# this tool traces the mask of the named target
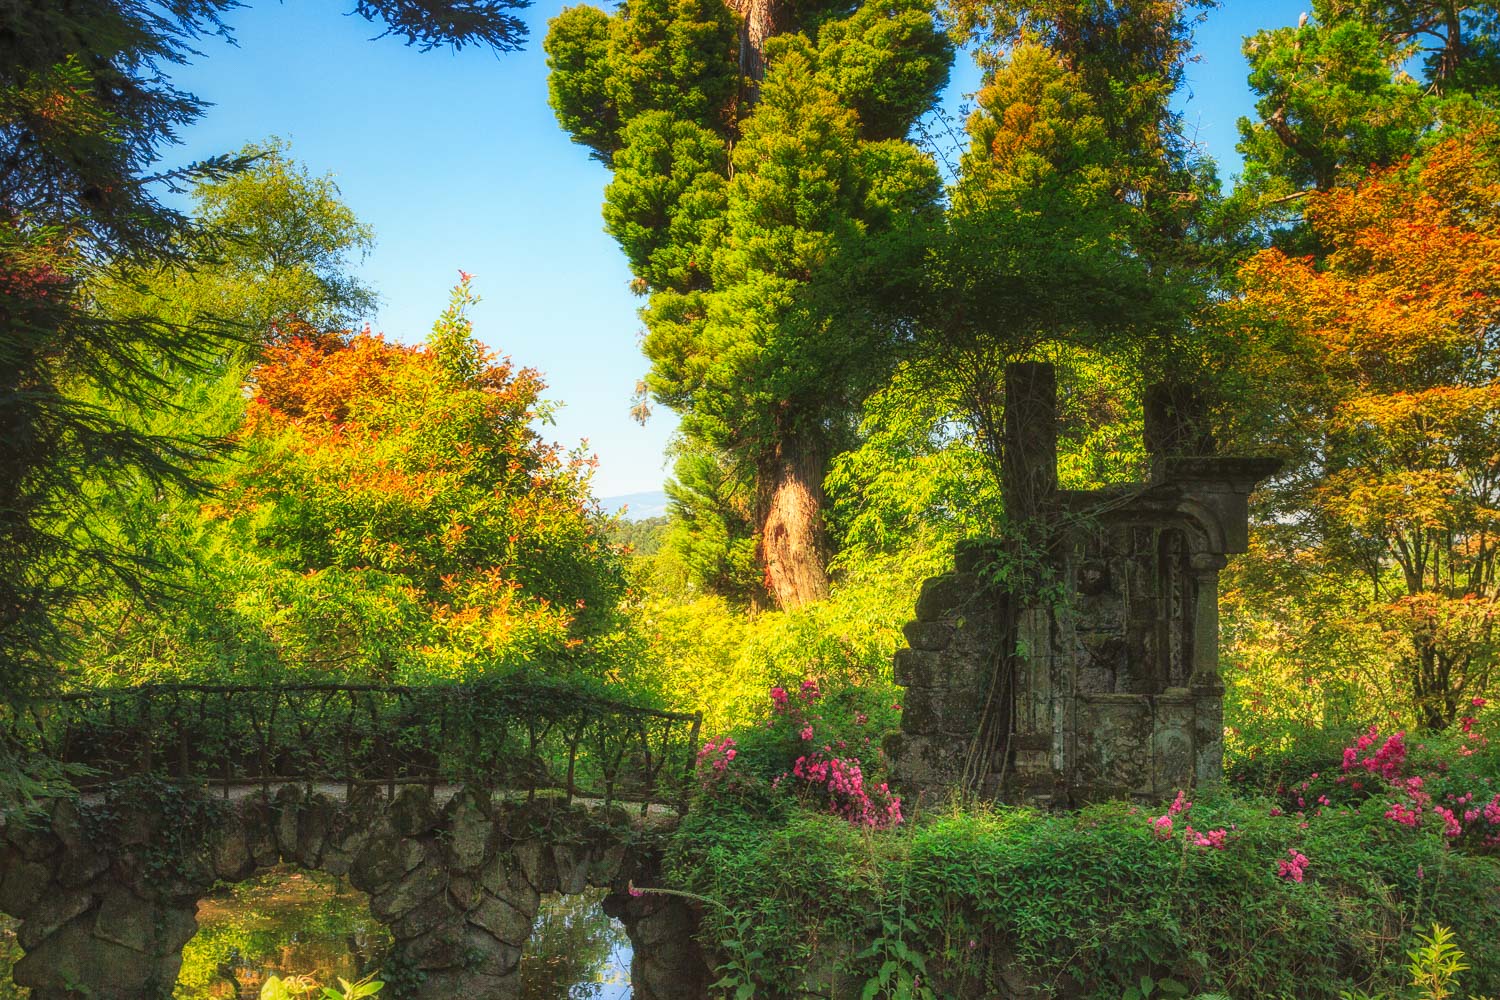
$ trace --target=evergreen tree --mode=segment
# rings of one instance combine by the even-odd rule
[[[1311,17],[1304,16],[1298,25],[1264,30],[1245,40],[1245,51],[1251,66],[1250,85],[1258,96],[1256,119],[1240,120],[1241,149],[1246,161],[1241,197],[1267,208],[1286,205],[1308,190],[1326,190],[1341,182],[1356,182],[1369,168],[1388,166],[1444,133],[1467,128],[1493,101],[1500,84],[1500,14],[1493,4],[1445,0],[1394,3],[1375,0],[1313,0]]]
[[[962,156],[943,235],[933,246],[919,304],[922,335],[910,374],[927,392],[957,400],[994,475],[999,476],[1005,366],[1024,357],[1044,357],[1068,366],[1083,357],[1076,349],[1102,350],[1115,366],[1170,383],[1197,367],[1202,339],[1192,319],[1209,281],[1216,180],[1212,168],[1185,138],[1179,117],[1171,107],[1190,48],[1193,11],[1208,5],[1200,0],[1054,0],[1025,4],[1002,0],[954,0],[948,8],[961,37],[976,47],[986,75],[968,123],[969,146]]]
[[[644,296],[645,352],[652,364],[644,385],[651,398],[679,410],[691,448],[717,452],[724,464],[749,471],[762,586],[753,596],[790,608],[827,595],[823,480],[840,435],[852,427],[858,401],[884,372],[890,347],[904,332],[869,304],[891,293],[901,280],[878,265],[901,259],[888,248],[910,238],[935,215],[939,186],[934,163],[903,138],[946,81],[951,50],[924,0],[856,6],[751,2],[726,6],[718,0],[631,0],[611,16],[587,5],[566,10],[552,23],[547,39],[552,104],[563,127],[614,169],[604,208],[607,228],[621,244]]]

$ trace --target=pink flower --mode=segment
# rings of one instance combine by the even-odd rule
[[[1432,808],[1434,813],[1442,818],[1444,823],[1444,836],[1453,839],[1459,837],[1462,833],[1462,826],[1452,810],[1440,805],[1436,805]]]
[[[1471,706],[1477,708],[1482,708],[1487,704],[1487,700],[1482,697],[1475,697],[1471,699]]]
[[[1170,815],[1163,815],[1151,821],[1151,824],[1157,836],[1162,839],[1168,839],[1172,836],[1173,828],[1173,821]]]
[[[1304,881],[1305,871],[1309,862],[1307,857],[1294,849],[1289,849],[1290,860],[1284,860],[1278,861],[1278,876],[1293,882],[1300,883]]]
[[[812,726],[808,725],[801,730],[800,736],[803,741],[811,741],[814,735]]]

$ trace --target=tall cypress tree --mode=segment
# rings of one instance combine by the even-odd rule
[[[553,21],[547,39],[552,104],[564,129],[614,170],[604,205],[605,224],[625,252],[643,296],[649,396],[681,412],[683,433],[696,445],[718,451],[752,483],[764,596],[792,608],[827,595],[823,478],[840,433],[900,331],[866,304],[888,293],[896,279],[876,264],[901,257],[889,251],[935,216],[940,187],[935,165],[904,137],[946,82],[952,50],[925,0],[873,4],[700,0],[627,0],[612,16],[590,6],[569,8]]]

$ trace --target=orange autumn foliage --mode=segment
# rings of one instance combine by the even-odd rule
[[[354,662],[379,675],[462,676],[578,658],[611,627],[621,583],[618,557],[606,537],[607,524],[587,490],[592,460],[541,440],[532,423],[549,410],[539,373],[493,356],[474,340],[464,310],[474,301],[466,278],[426,344],[410,348],[366,331],[347,336],[293,335],[270,347],[254,373],[242,438],[250,459],[219,503],[222,515],[253,525],[256,537],[285,569],[303,574],[310,592],[341,594],[359,613],[322,633],[339,650],[313,649],[299,659],[307,663]]]
[[[1324,649],[1358,650],[1359,671],[1380,674],[1368,661],[1385,657],[1417,722],[1435,728],[1451,722],[1469,696],[1484,693],[1492,682],[1500,602],[1500,354],[1500,136],[1490,129],[1438,143],[1419,158],[1370,175],[1354,186],[1312,195],[1305,204],[1308,227],[1326,251],[1314,259],[1266,249],[1241,270],[1246,296],[1229,308],[1260,343],[1248,355],[1274,409],[1273,424],[1299,458],[1281,486],[1280,514],[1263,526],[1260,556],[1282,565],[1265,579],[1341,597],[1308,616],[1307,628],[1324,634]]]

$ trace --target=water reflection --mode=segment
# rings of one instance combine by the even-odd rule
[[[584,895],[545,897],[522,962],[522,999],[531,1000],[628,1000],[631,995],[629,972],[632,951],[622,924],[602,912],[603,891],[592,891]]]
[[[390,946],[389,932],[369,915],[366,895],[327,875],[296,870],[282,870],[269,873],[200,902],[198,912],[199,930],[183,950],[183,964],[174,995],[178,1000],[233,1000],[258,997],[262,983],[271,975],[310,975],[325,983],[340,977],[354,980],[379,967]]]
[[[390,933],[369,915],[366,895],[325,874],[288,869],[269,873],[199,903],[199,931],[184,949],[183,964],[174,995],[177,1000],[234,1000],[258,997],[261,985],[269,975],[309,975],[327,983],[337,975],[352,980],[380,968],[390,949]],[[579,895],[545,897],[521,966],[522,1000],[628,1000],[632,994],[629,983],[630,945],[622,926],[602,911],[602,890]]]

